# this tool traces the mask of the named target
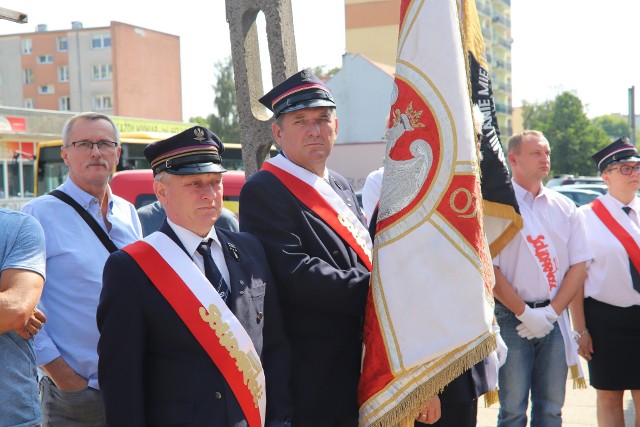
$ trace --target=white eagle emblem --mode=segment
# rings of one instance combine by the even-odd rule
[[[200,142],[201,142],[206,139],[205,138],[204,136],[205,134],[204,130],[201,128],[198,127],[194,129],[195,138],[194,139]]]

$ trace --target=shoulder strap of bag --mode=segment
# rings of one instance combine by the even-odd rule
[[[100,226],[95,219],[72,198],[67,194],[59,190],[53,190],[47,194],[54,196],[74,208],[89,226],[105,247],[111,254],[119,249],[116,246],[106,233]]]

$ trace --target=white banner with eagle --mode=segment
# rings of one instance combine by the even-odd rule
[[[493,273],[490,253],[483,229],[477,141],[472,118],[470,93],[456,0],[402,0],[398,54],[385,161],[385,168],[374,247],[372,279],[365,321],[365,351],[359,391],[361,426],[405,424],[412,421],[421,406],[458,375],[487,356],[495,347],[495,338],[491,331],[493,312]]]

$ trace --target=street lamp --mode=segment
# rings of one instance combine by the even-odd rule
[[[24,24],[28,22],[28,15],[24,13],[0,7],[0,19],[4,19],[18,23]]]

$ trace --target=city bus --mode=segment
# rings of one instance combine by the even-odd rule
[[[61,185],[68,175],[68,169],[61,157],[62,139],[40,142],[37,147],[34,185],[34,195],[39,196],[47,193]],[[142,169],[149,169],[150,166],[143,154],[144,148],[152,142],[170,137],[173,133],[151,132],[124,132],[119,135],[122,148],[120,160],[114,172],[123,170]],[[222,155],[224,167],[228,170],[244,170],[242,160],[241,145],[236,143],[229,143],[224,145],[225,149]],[[277,154],[277,149],[272,147],[270,153],[271,157]]]

